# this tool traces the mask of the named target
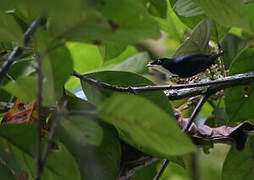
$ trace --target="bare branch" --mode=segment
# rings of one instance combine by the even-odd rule
[[[23,55],[23,48],[27,47],[30,41],[31,37],[38,27],[45,24],[46,22],[46,18],[42,17],[38,17],[35,21],[34,20],[30,26],[29,26],[27,30],[24,34],[24,47],[15,46],[11,52],[8,56],[4,61],[1,67],[0,68],[0,86],[2,81],[3,80],[12,64],[16,61],[16,59]]]
[[[148,91],[170,90],[175,90],[191,88],[204,87],[213,87],[211,91],[209,91],[209,94],[217,90],[240,85],[248,84],[252,82],[254,82],[254,72],[250,72],[242,74],[238,74],[231,76],[225,77],[220,79],[204,82],[187,84],[171,85],[160,85],[150,86],[130,87],[122,87],[111,85],[107,83],[97,80],[88,77],[80,74],[75,71],[73,71],[73,75],[79,78],[80,79],[85,81],[91,85],[96,87],[99,88],[106,88],[115,91],[125,92],[134,93],[138,93]],[[217,85],[221,85],[221,87],[219,86]]]

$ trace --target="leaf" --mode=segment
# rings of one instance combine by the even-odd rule
[[[103,125],[94,119],[85,118],[84,116],[72,116],[67,119],[62,121],[57,131],[57,135],[60,139],[67,147],[74,156],[78,163],[82,178],[83,179],[103,179],[107,180],[116,179],[120,166],[121,149],[119,140],[115,134],[114,129],[107,126]]]
[[[130,144],[136,148],[141,151],[152,155],[160,157],[165,158],[169,157],[173,155],[180,155],[185,154],[191,152],[195,150],[194,146],[188,138],[180,129],[177,123],[173,114],[168,114],[164,111],[146,99],[138,96],[132,95],[123,94],[119,95],[116,95],[106,100],[103,105],[99,111],[99,115],[102,119],[118,128],[119,133],[120,137]]]
[[[141,3],[134,0],[125,0],[119,1],[111,0],[107,0],[102,6],[100,11],[107,19],[111,29],[112,35],[107,38],[107,41],[112,41],[120,43],[127,43],[131,44],[139,41],[145,39],[151,38],[155,39],[160,37],[159,27],[157,23],[148,13],[145,8]],[[114,9],[114,11],[111,10]]]
[[[205,19],[199,23],[194,29],[190,37],[184,41],[184,43],[180,46],[176,52],[175,51],[174,57],[178,57],[179,56],[192,54],[201,53],[206,54],[209,52],[209,48],[208,43],[210,39],[212,22],[210,19]]]
[[[177,2],[175,3],[173,8],[174,8],[178,15],[186,17],[191,17],[200,15],[204,14],[204,11],[197,5],[191,0],[177,0],[179,1],[175,1]]]
[[[23,76],[21,77],[15,81],[12,81],[10,82],[6,85],[2,87],[5,90],[15,96],[25,101],[31,102],[32,101],[36,100],[37,90],[37,82],[35,78],[30,76]],[[32,87],[34,88],[31,88]]]
[[[97,46],[86,43],[78,42],[67,42],[66,45],[72,57],[73,63],[74,63],[74,67],[73,68],[77,71],[81,73],[92,71],[99,68],[101,66],[102,62],[102,58],[98,49]],[[66,89],[71,90],[72,90],[77,87],[80,83],[78,79],[74,77],[71,77],[68,81],[65,86]]]
[[[114,58],[118,56],[123,52],[126,50],[127,46],[126,44],[114,43],[104,43],[106,44],[102,47],[100,47],[100,52],[103,57],[104,61],[105,62]]]
[[[166,18],[167,16],[167,8],[168,8],[167,4],[167,0],[144,0],[145,5],[149,11],[152,15],[161,17],[162,18]]]
[[[100,71],[102,72],[97,72],[89,74],[86,74],[86,76],[94,79],[108,83],[115,86],[125,86],[123,87],[135,86],[154,85],[151,81],[137,74],[132,73],[128,72],[114,71]],[[99,89],[86,83],[85,81],[81,81],[82,87],[87,97],[89,102],[98,106],[102,105],[104,101],[105,100],[113,95],[114,92],[108,89],[100,88]],[[171,115],[172,113],[171,107],[167,98],[165,94],[161,91],[155,91],[153,92],[148,92],[138,93],[137,95],[144,97],[145,97]]]
[[[140,72],[144,71],[145,66],[148,62],[149,61],[149,57],[147,53],[145,52],[141,53],[139,53],[127,59],[121,63],[117,65],[114,69],[114,70],[125,71],[136,72]]]
[[[56,100],[58,100],[62,95],[63,88],[66,81],[67,81],[71,74],[73,65],[72,58],[68,50],[64,45],[60,47],[50,51],[48,55],[43,59],[42,70],[45,80],[43,84],[44,87],[43,92],[46,98],[43,99],[45,105],[46,104],[54,104]]]
[[[223,39],[221,43],[220,42],[223,52],[224,52],[224,56],[223,61],[226,69],[229,69],[230,65],[235,57],[239,54],[242,49],[246,46],[246,42],[240,38],[232,34],[227,34]]]
[[[226,90],[225,96],[225,100],[226,110],[229,117],[228,123],[226,124],[231,125],[236,125],[246,120],[253,119],[254,115],[253,111],[252,106],[254,102],[254,93],[253,95],[254,85],[252,84],[248,85],[247,85],[230,88]],[[245,73],[247,72],[254,71],[254,63],[253,65],[254,52],[253,48],[245,49],[233,62],[230,68],[230,75],[241,73]]]
[[[206,15],[213,19],[220,24],[227,27],[239,27],[244,29],[248,31],[250,30],[250,28],[247,15],[245,12],[245,8],[243,3],[242,0],[236,0],[232,2],[231,0],[222,0],[224,1],[218,0],[212,0],[214,1],[206,0],[193,0],[197,5],[201,7],[204,12],[205,10]]]
[[[2,9],[0,9],[0,41],[11,41],[15,42],[19,45],[23,45],[23,33],[21,29],[15,21],[13,17],[11,15],[7,14],[6,15]]]
[[[36,167],[35,163],[36,135],[36,131],[35,127],[31,124],[5,124],[0,127],[0,154],[1,160],[5,162],[9,168],[18,174],[22,172],[26,173],[29,177],[29,179],[34,179],[35,175]],[[79,171],[76,163],[72,156],[61,143],[57,143],[58,151],[50,153],[46,162],[42,179],[53,180],[73,179],[80,179]]]
[[[250,156],[253,149],[247,148],[242,152],[237,151],[235,148],[231,148],[225,160],[223,165],[222,176],[222,180],[226,180],[230,179],[233,180],[237,180],[241,179],[244,180],[249,180],[253,179],[254,173],[253,167],[254,163]]]

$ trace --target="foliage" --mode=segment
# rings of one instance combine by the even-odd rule
[[[46,152],[54,122],[58,121],[53,143],[45,164],[42,179],[100,179],[111,180],[119,178],[125,165],[144,156],[170,159],[172,163],[161,179],[185,179],[189,177],[191,167],[187,161],[190,153],[199,152],[189,136],[181,130],[177,123],[174,110],[178,108],[184,117],[190,118],[196,99],[186,98],[180,100],[170,101],[163,91],[148,91],[140,93],[119,92],[105,87],[95,86],[83,79],[79,80],[71,74],[74,70],[98,82],[104,82],[114,86],[131,87],[163,84],[182,83],[182,80],[173,80],[155,71],[148,70],[145,65],[154,57],[175,57],[183,55],[200,53],[209,54],[222,50],[224,54],[215,67],[198,78],[208,80],[236,74],[254,71],[254,51],[253,47],[254,31],[254,5],[253,1],[233,0],[121,0],[58,0],[52,1],[12,0],[14,1],[2,0],[0,10],[0,71],[15,45],[24,48],[22,56],[15,59],[0,85],[0,102],[14,103],[18,99],[27,103],[38,102],[38,94],[42,94],[43,108],[36,106],[32,112],[33,118],[42,112],[44,120],[42,138],[42,152]],[[36,175],[37,132],[35,123],[11,124],[3,120],[0,129],[0,170],[2,179],[34,179]],[[210,99],[204,106],[196,121],[197,124],[206,124],[213,127],[224,125],[235,126],[245,121],[253,122],[254,84],[227,88],[220,97]],[[214,148],[221,156],[206,155],[202,154],[200,162],[202,179],[214,179],[219,177],[208,176],[215,171],[224,179],[253,179],[253,163],[254,139],[250,138],[247,148],[242,152],[238,152],[233,146],[229,152],[224,147]],[[158,161],[134,173],[132,180],[152,179],[162,162]],[[47,18],[46,24],[36,29],[28,46],[23,42],[25,31],[39,15]],[[207,164],[212,164],[216,168],[208,168],[203,160],[205,156],[211,156]],[[7,111],[0,106],[1,120]],[[22,118],[14,109],[13,118]],[[42,79],[38,75],[38,67],[42,70]],[[39,79],[42,80],[42,90],[38,88]],[[217,164],[226,158],[222,168]],[[80,99],[78,91],[84,92]],[[21,116],[27,115],[24,108]],[[184,79],[187,84],[191,79]]]

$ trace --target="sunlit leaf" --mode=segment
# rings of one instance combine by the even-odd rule
[[[181,131],[177,123],[173,114],[168,114],[148,100],[144,98],[133,95],[124,94],[120,95],[115,95],[107,100],[106,100],[99,113],[102,119],[118,128],[119,134],[123,139],[136,148],[144,152],[152,155],[161,157],[165,158],[169,157],[173,155],[179,155],[191,152],[195,150],[195,148],[188,137]]]

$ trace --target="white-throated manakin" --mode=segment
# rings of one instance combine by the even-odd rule
[[[223,53],[219,53],[219,54],[210,55],[200,54],[196,54],[181,56],[172,59],[166,58],[160,58],[147,65],[147,67],[154,67],[160,71],[164,72],[165,73],[169,73],[177,75],[180,77],[184,78],[193,76],[204,71],[213,64],[214,64],[216,59],[221,56],[223,55]]]

